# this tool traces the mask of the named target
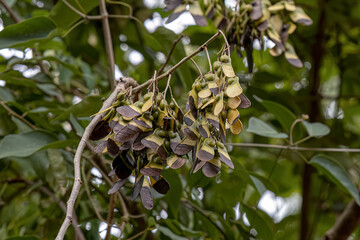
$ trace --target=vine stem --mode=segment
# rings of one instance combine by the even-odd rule
[[[227,143],[227,145],[237,147],[246,147],[265,148],[285,149],[288,150],[307,151],[313,151],[332,152],[351,152],[356,153],[360,152],[360,149],[348,148],[319,148],[303,147],[299,147],[288,145],[285,146],[283,145],[265,144],[257,143]]]
[[[80,190],[82,184],[81,177],[80,164],[82,153],[85,147],[91,133],[97,124],[101,119],[105,113],[103,113],[94,117],[86,128],[82,137],[75,153],[74,162],[74,184],[69,198],[67,202],[67,207],[66,216],[57,235],[56,240],[62,240],[64,237],[68,227],[72,223],[73,219],[74,205]],[[109,107],[110,107],[117,97],[117,95],[120,91],[125,90],[124,83],[120,82],[116,87],[109,97],[104,103],[100,111]]]

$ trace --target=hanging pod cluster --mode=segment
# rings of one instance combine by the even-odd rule
[[[193,167],[191,171],[195,172],[202,168],[204,175],[208,177],[214,177],[220,170],[222,162],[233,169],[234,166],[224,144],[226,140],[226,129],[230,129],[233,134],[239,134],[242,128],[238,108],[245,108],[250,106],[250,102],[242,92],[242,89],[232,67],[229,56],[223,54],[213,65],[214,72],[209,73],[196,79],[189,94],[185,116],[173,97],[168,104],[164,93],[160,93],[155,89],[141,97],[137,96],[128,96],[125,92],[121,92],[106,115],[95,127],[90,136],[89,140],[101,140],[95,148],[95,152],[113,156],[112,169],[108,176],[116,176],[118,180],[109,190],[109,194],[115,193],[125,184],[129,176],[133,175],[136,178],[131,197],[133,201],[140,195],[144,207],[152,210],[153,202],[150,187],[162,194],[166,194],[170,188],[169,183],[160,175],[165,167],[177,169],[183,166],[192,150]]]
[[[240,58],[243,54],[243,50],[245,50],[247,58],[249,72],[253,71],[253,56],[252,56],[254,41],[260,42],[261,49],[265,49],[265,36],[276,44],[270,51],[271,56],[278,56],[284,53],[285,57],[289,63],[296,67],[302,67],[303,65],[296,53],[294,48],[287,38],[296,30],[298,24],[307,26],[312,24],[313,22],[300,6],[297,6],[293,0],[284,0],[273,3],[268,0],[254,0],[249,3],[242,1],[237,1],[238,5],[234,8],[227,8],[223,0],[204,0],[204,14],[208,18],[213,20],[216,27],[226,33],[229,42],[231,46],[231,51],[236,49]],[[192,6],[200,6],[197,0],[190,1],[186,0],[169,0],[165,2],[164,11],[172,10],[173,12],[170,16],[173,20],[182,13],[179,9],[185,9],[186,4],[190,6],[190,11],[196,8]],[[203,21],[196,21],[203,14],[202,10],[197,7],[196,14],[193,14],[196,24],[203,27]]]
[[[225,7],[223,1],[213,0],[207,2],[207,16],[214,19],[215,25],[220,29],[226,32],[228,37],[229,43],[236,49],[239,56],[242,56],[241,47],[245,49],[247,57],[249,72],[252,72],[253,64],[253,60],[252,53],[254,40],[257,39],[261,46],[261,50],[265,48],[265,42],[264,35],[275,43],[275,47],[270,50],[270,54],[274,56],[278,56],[284,53],[285,57],[289,63],[296,67],[302,67],[303,65],[296,53],[293,46],[288,42],[288,38],[297,28],[296,24],[306,25],[307,26],[312,24],[312,20],[304,11],[300,6],[296,6],[294,0],[285,0],[279,1],[273,4],[268,0],[254,0],[249,3],[241,2],[235,11]]]
[[[226,141],[226,129],[230,129],[233,134],[239,134],[242,129],[242,125],[239,112],[236,108],[246,108],[250,106],[250,102],[244,94],[232,67],[229,56],[224,54],[212,65],[215,71],[207,74],[196,79],[189,94],[189,98],[187,104],[187,111],[184,117],[185,125],[182,130],[186,138],[193,142],[194,147],[192,158],[194,162],[193,168],[193,172],[197,172],[201,167],[205,176],[210,177],[215,177],[220,170],[222,162],[229,167],[235,168],[224,144]]]
[[[183,113],[173,98],[169,104],[163,95],[152,92],[147,93],[139,101],[133,101],[122,92],[118,96],[117,100],[107,114],[97,125],[90,136],[90,140],[102,140],[95,148],[95,152],[100,153],[108,153],[115,158],[112,163],[112,170],[108,176],[116,175],[119,180],[115,183],[109,191],[109,195],[120,189],[125,183],[128,177],[133,174],[136,178],[134,187],[131,195],[133,202],[140,195],[144,207],[151,210],[153,206],[153,202],[149,187],[152,187],[158,192],[165,195],[170,188],[169,184],[161,175],[162,170],[167,166],[174,169],[179,168],[184,165],[186,161],[185,150],[189,148],[184,141],[181,140],[180,131],[183,120]]]

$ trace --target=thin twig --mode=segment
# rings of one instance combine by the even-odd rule
[[[9,14],[12,20],[16,23],[20,22],[20,20],[15,13],[7,4],[4,0],[0,0],[0,2],[4,7]]]
[[[197,69],[200,75],[200,76],[204,76],[203,75],[200,68],[196,62],[191,58],[192,59],[190,59]]]
[[[210,72],[213,72],[212,67],[211,61],[207,47],[204,48],[206,53],[209,64]]]
[[[171,73],[168,77],[168,79],[166,87],[164,91],[164,99],[166,102],[166,94],[169,87],[170,87],[171,90],[170,83],[171,77]]]
[[[160,69],[159,68],[158,74],[161,74],[168,63],[176,46],[177,44],[184,36],[185,35],[181,34],[178,39],[177,39],[174,41],[172,46],[170,50],[166,60],[165,62]]]
[[[332,152],[360,152],[360,149],[342,148],[319,148],[303,147],[289,146],[291,145],[286,146],[282,145],[264,144],[258,143],[227,143],[227,145],[237,147],[246,147],[265,148],[285,149],[288,150],[307,151],[313,151]]]
[[[297,145],[293,143],[293,132],[296,124],[305,120],[309,118],[308,117],[307,115],[303,115],[302,117],[295,120],[292,124],[290,128],[289,137],[290,141],[290,145]]]
[[[124,6],[129,8],[129,15],[132,16],[133,14],[133,10],[130,4],[124,3],[126,2],[117,1],[113,1],[109,0],[108,2],[107,0],[107,3],[112,4],[116,4]]]
[[[207,46],[212,42],[218,37],[221,35],[220,31],[219,31],[209,39],[202,45],[191,54],[189,56],[185,57],[175,65],[168,70],[164,73],[157,77],[157,79],[158,81],[168,77],[169,74],[171,74],[179,67],[187,61],[196,55],[203,50]],[[145,88],[149,85],[150,85],[152,79],[151,79],[134,88],[133,91],[134,93],[139,91]]]
[[[110,14],[109,13],[108,18],[116,18],[120,19],[118,18],[123,19],[130,19],[134,20],[141,25],[143,24],[139,19],[133,16],[129,15],[116,15]]]
[[[144,234],[148,231],[152,229],[146,228],[145,229],[131,237],[126,240],[131,240],[135,239],[140,236]],[[119,240],[122,238],[117,239]]]
[[[281,155],[283,151],[283,149],[280,149],[280,150],[277,155],[276,158],[275,162],[270,171],[268,178],[266,179],[266,183],[265,188],[270,182],[270,178],[271,180],[272,175],[274,172],[279,160]],[[258,206],[260,202],[262,196],[260,194],[260,197],[257,202],[255,208],[255,210],[258,210]],[[251,220],[250,224],[253,223],[256,216],[254,215]]]
[[[32,124],[22,116],[13,111],[10,107],[7,106],[5,102],[1,101],[0,100],[0,104],[8,113],[8,114],[13,116],[19,119],[25,123],[26,125],[35,130],[37,130],[37,127]]]
[[[230,46],[226,37],[224,33],[220,30],[218,30],[222,35],[226,44],[226,49],[224,49],[224,51],[227,50],[228,52],[228,53],[229,58],[231,54],[230,50]]]
[[[312,138],[312,136],[308,136],[306,137],[305,137],[299,140],[292,144],[294,145],[298,145]]]
[[[81,171],[84,182],[85,188],[87,194],[94,211],[99,220],[106,222],[106,221],[101,215],[98,210],[92,197],[91,194],[88,184],[85,172],[85,164],[83,164],[81,168]]]
[[[96,125],[102,118],[104,114],[100,114],[95,116],[86,128],[84,133],[77,148],[74,159],[74,182],[71,194],[67,203],[67,210],[66,217],[57,235],[56,240],[62,240],[64,237],[67,229],[73,220],[73,215],[74,205],[77,197],[79,193],[82,182],[81,183],[80,162],[82,154],[91,133]],[[100,111],[111,106],[114,101],[116,100],[117,96],[120,91],[124,90],[124,83],[119,83],[115,89],[109,97],[104,103]]]
[[[104,35],[105,44],[107,59],[108,57],[109,71],[109,82],[110,88],[111,90],[115,89],[115,66],[114,53],[113,49],[111,33],[108,18],[108,14],[105,3],[105,0],[100,0],[100,5],[99,5],[102,18],[103,31]]]

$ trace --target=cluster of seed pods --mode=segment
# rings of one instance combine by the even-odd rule
[[[216,61],[213,67],[216,73],[209,73],[196,79],[190,92],[185,116],[173,97],[169,103],[163,93],[149,92],[136,100],[132,97],[127,96],[124,92],[120,93],[104,118],[98,123],[90,136],[90,140],[101,140],[95,148],[95,152],[113,156],[112,169],[108,176],[116,175],[118,179],[108,192],[110,194],[114,193],[120,189],[131,175],[135,176],[135,181],[131,197],[133,201],[140,195],[144,208],[152,209],[153,201],[150,189],[151,187],[161,194],[166,194],[170,188],[169,184],[161,174],[164,168],[170,168],[177,169],[183,166],[190,157],[193,161],[193,171],[195,172],[202,168],[204,175],[208,177],[214,177],[220,170],[222,162],[233,169],[234,166],[224,144],[226,140],[226,128],[234,134],[240,133],[242,126],[237,108],[244,108],[250,106],[250,101],[242,94],[242,89],[230,63],[230,58],[226,55],[221,55],[220,61]]]
[[[239,134],[242,129],[242,125],[239,112],[236,108],[246,108],[250,106],[250,102],[242,92],[238,77],[236,77],[228,56],[224,54],[220,57],[219,61],[214,62],[213,67],[214,71],[201,76],[195,81],[189,94],[189,99],[187,103],[187,111],[184,117],[185,125],[182,130],[185,136],[191,140],[196,141],[193,151],[194,171],[195,172],[202,168],[204,175],[208,177],[215,177],[220,170],[222,162],[230,168],[235,168],[225,147],[226,139],[226,129],[230,129],[233,134]]]

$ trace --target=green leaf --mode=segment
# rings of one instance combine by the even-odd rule
[[[251,225],[257,232],[259,236],[258,240],[259,239],[270,240],[274,239],[273,231],[267,219],[262,216],[256,211],[253,209],[249,207],[244,204],[241,204],[241,206],[242,210],[246,212],[246,215],[248,220]]]
[[[74,114],[70,114],[70,121],[75,130],[77,135],[80,136],[82,136],[84,132],[84,129],[73,115]]]
[[[8,89],[3,87],[0,87],[0,100],[5,101],[14,101],[14,98]]]
[[[75,117],[88,117],[96,113],[100,109],[102,105],[101,98],[100,96],[89,96],[85,98],[82,101],[77,104],[73,105],[64,111],[64,112],[59,115],[54,119],[51,121],[63,121],[69,119],[71,113]]]
[[[267,190],[265,186],[257,177],[250,175],[250,177],[256,189],[261,196],[266,190]]]
[[[292,113],[289,109],[278,103],[272,101],[264,100],[256,96],[253,97],[260,103],[270,112],[271,112],[280,123],[285,131],[289,133],[292,123],[297,119],[294,113]],[[294,129],[293,135],[294,139],[295,140],[301,138],[302,134],[302,130],[301,126],[297,124]]]
[[[187,240],[187,238],[179,236],[175,234],[169,229],[165,227],[161,226],[159,226],[157,227],[160,232],[171,239],[176,240]]]
[[[165,198],[169,206],[169,215],[174,218],[177,219],[179,211],[179,209],[182,193],[183,193],[181,181],[178,174],[175,171],[175,170],[169,169],[165,171],[163,171],[162,176],[168,181],[170,185],[170,189],[166,195],[165,194]]]
[[[170,30],[164,27],[160,27],[151,35],[145,35],[146,46],[151,46],[154,50],[163,52],[166,56],[171,48],[174,41],[179,37],[175,33]],[[192,79],[191,71],[190,70],[192,66],[186,63],[178,69],[174,74],[178,75],[179,78],[183,85],[186,90],[191,86],[192,82],[190,79]],[[182,59],[182,58],[186,57],[184,46],[180,40],[176,46],[170,59],[170,64],[174,65]]]
[[[48,144],[40,149],[40,150],[49,149],[63,149],[67,147],[68,146],[72,147],[76,147],[78,145],[79,141],[80,140],[74,139],[67,139],[65,140],[55,141],[51,143]]]
[[[329,134],[330,132],[330,131],[329,127],[323,124],[318,122],[310,123],[306,121],[304,121],[302,122],[306,129],[309,135],[309,136],[314,137],[321,137]]]
[[[23,76],[20,72],[12,70],[8,71],[7,71],[0,74],[1,79],[5,81],[7,85],[25,86],[26,87],[36,87],[36,85],[33,79],[30,79]]]
[[[73,25],[76,22],[82,18],[79,14],[75,12],[71,9],[62,1],[58,1],[51,11],[49,15],[50,17],[55,23],[58,28],[66,29]],[[66,1],[76,9],[85,14],[86,14],[99,5],[99,1],[97,0],[68,0]],[[81,9],[77,3],[77,2],[81,5]],[[85,12],[82,11],[85,10]]]
[[[8,113],[0,113],[0,136],[5,136],[12,133],[16,130],[16,126],[12,120],[12,116],[11,118]]]
[[[288,135],[285,133],[280,133],[274,129],[274,128],[263,121],[255,117],[251,117],[249,121],[249,126],[247,130],[247,132],[251,132],[261,136],[275,138],[288,138]]]
[[[46,173],[46,179],[49,184],[56,193],[60,193],[62,195],[66,194],[67,173],[67,169],[66,167],[64,158],[60,151],[61,150],[53,149],[48,149],[47,152],[47,156],[49,163],[50,161],[50,166],[47,172]]]
[[[56,27],[52,20],[46,17],[33,17],[16,24],[11,25],[4,28],[0,33],[0,48],[7,48],[13,46],[17,44],[23,43],[33,39],[42,39],[47,37],[50,33]]]
[[[355,200],[356,201],[359,206],[360,204],[360,197],[359,192],[356,186],[352,181],[350,177],[347,172],[342,165],[341,165],[334,159],[328,156],[324,155],[316,155],[310,160],[310,164],[316,168],[321,172],[322,172],[334,183],[342,189],[349,193]]]
[[[21,134],[12,134],[8,135],[1,141],[0,146],[0,158],[11,157],[9,156],[20,157],[24,157],[29,156],[39,150],[43,147],[52,142],[56,141],[56,138],[51,134],[47,132],[38,130],[39,131],[34,131],[28,132]]]

